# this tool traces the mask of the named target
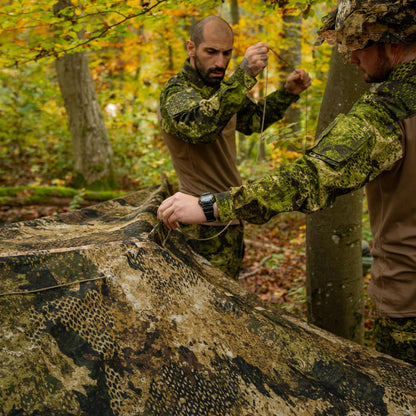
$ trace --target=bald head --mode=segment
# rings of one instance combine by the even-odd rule
[[[223,78],[232,55],[233,45],[233,33],[229,24],[221,18],[216,16],[209,16],[196,24],[191,33],[191,39],[187,41],[186,46],[191,65],[199,74],[206,84],[215,86],[220,84]]]
[[[191,39],[194,43],[196,48],[204,41],[204,37],[207,32],[219,34],[225,34],[229,35],[233,40],[233,32],[230,26],[225,20],[220,17],[216,16],[208,16],[197,23],[193,28],[191,32]]]

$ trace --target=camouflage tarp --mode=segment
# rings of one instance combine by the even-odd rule
[[[416,411],[416,367],[404,363],[334,336],[280,311],[254,297],[190,250],[177,230],[167,236],[161,229],[152,241],[147,236],[156,223],[156,208],[167,194],[166,184],[157,189],[140,192],[71,213],[0,227],[0,315],[0,415],[209,415],[213,416],[284,415],[414,415]]]

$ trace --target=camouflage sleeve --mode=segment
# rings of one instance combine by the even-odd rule
[[[372,105],[371,100],[362,99],[356,104],[347,116],[340,114],[321,136],[317,143],[295,162],[284,166],[271,174],[244,186],[232,188],[229,192],[215,194],[221,221],[239,218],[255,223],[264,223],[279,212],[289,211],[314,212],[331,204],[336,196],[358,189],[384,171],[391,169],[403,155],[401,132],[390,112],[379,105]]]
[[[284,87],[283,87],[266,96],[266,114],[264,122],[264,128],[266,128],[283,117],[286,110],[290,105],[299,99],[299,95],[295,95],[288,93]],[[246,103],[237,115],[237,130],[247,135],[261,131],[261,127],[264,108],[264,99],[256,103],[247,98]]]
[[[255,85],[256,79],[247,74],[244,70],[239,67],[229,79],[222,82],[218,91],[205,100],[197,90],[188,84],[180,83],[171,83],[162,91],[160,99],[160,109],[162,117],[161,127],[167,132],[180,138],[185,141],[193,143],[206,143],[215,141],[230,119],[235,114],[245,105],[247,92]]]

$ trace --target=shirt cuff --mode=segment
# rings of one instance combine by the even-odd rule
[[[279,98],[289,106],[290,104],[295,102],[299,100],[300,96],[301,95],[292,94],[288,92],[284,86],[280,88],[275,92],[279,95]]]
[[[229,192],[224,192],[222,193],[218,193],[214,195],[216,200],[218,210],[219,218],[220,222],[227,222],[231,220],[236,219],[237,217],[234,210],[234,205],[231,193]]]
[[[248,90],[251,90],[253,87],[257,82],[256,78],[255,78],[250,75],[240,67],[238,67],[229,79],[228,82],[232,84],[232,83],[237,82],[242,85]]]

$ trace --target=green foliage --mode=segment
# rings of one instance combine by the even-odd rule
[[[53,13],[56,0],[10,0],[0,13],[0,41],[3,45],[0,63],[4,69],[0,69],[0,180],[2,184],[35,184],[72,186],[76,180],[73,174],[71,138],[52,60],[62,53],[88,49],[91,70],[98,98],[113,148],[115,174],[120,187],[124,189],[140,188],[158,183],[163,174],[174,184],[176,178],[167,149],[163,142],[157,122],[156,111],[160,89],[170,76],[181,68],[186,57],[185,46],[191,25],[198,19],[209,14],[220,14],[230,22],[229,2],[206,0],[118,1],[102,0],[86,1],[72,0],[72,6],[61,11],[59,16]],[[283,10],[276,2],[259,0],[252,2],[240,0],[240,21],[234,28],[236,34],[235,55],[230,71],[240,62],[247,45],[263,40],[270,43],[274,49],[290,45],[290,39],[282,38],[282,15],[287,13],[310,15],[314,11],[315,17],[302,21],[302,65],[313,77],[313,85],[306,97],[301,99],[298,104],[301,111],[300,132],[293,132],[291,127],[283,122],[268,130],[263,139],[266,145],[266,161],[257,160],[259,134],[247,138],[246,151],[238,156],[243,178],[250,178],[254,169],[259,175],[298,155],[312,142],[329,60],[329,49],[325,47],[314,48],[314,34],[325,8],[322,2],[286,2]],[[268,73],[268,92],[280,85],[287,71],[277,59],[271,58]],[[264,92],[266,79],[262,78],[252,92],[257,99]]]
[[[364,241],[370,242],[374,239],[373,238],[370,226],[369,216],[368,211],[367,200],[365,197],[363,200],[363,208],[362,229],[362,237]]]
[[[179,5],[176,0],[131,0],[127,1],[99,0],[87,1],[73,0],[64,2],[55,0],[14,0],[3,6],[0,15],[0,35],[8,41],[7,48],[0,57],[0,64],[6,66],[14,65],[47,58],[56,58],[65,53],[72,53],[82,51],[86,48],[93,50],[101,49],[105,44],[117,42],[121,37],[126,38],[134,36],[134,32],[129,28],[146,19],[152,22],[165,19],[178,10],[182,11],[212,9],[220,2],[213,0],[182,0]]]
[[[301,287],[294,287],[288,290],[288,295],[293,301],[294,302],[282,304],[281,306],[283,310],[284,309],[294,314],[299,314],[299,305],[305,305],[306,303],[307,296],[306,291],[306,286],[304,285],[299,286]]]
[[[57,91],[55,76],[53,69],[48,65],[32,64],[18,69],[11,69],[0,71],[0,182],[13,184],[20,181],[40,183],[49,182],[58,177],[65,178],[72,170],[72,157],[70,137],[67,127],[66,116],[61,98]]]
[[[77,192],[76,194],[71,201],[69,205],[69,207],[71,211],[79,209],[81,207],[80,203],[83,202],[85,197],[86,191],[83,187],[82,189],[77,190]]]

